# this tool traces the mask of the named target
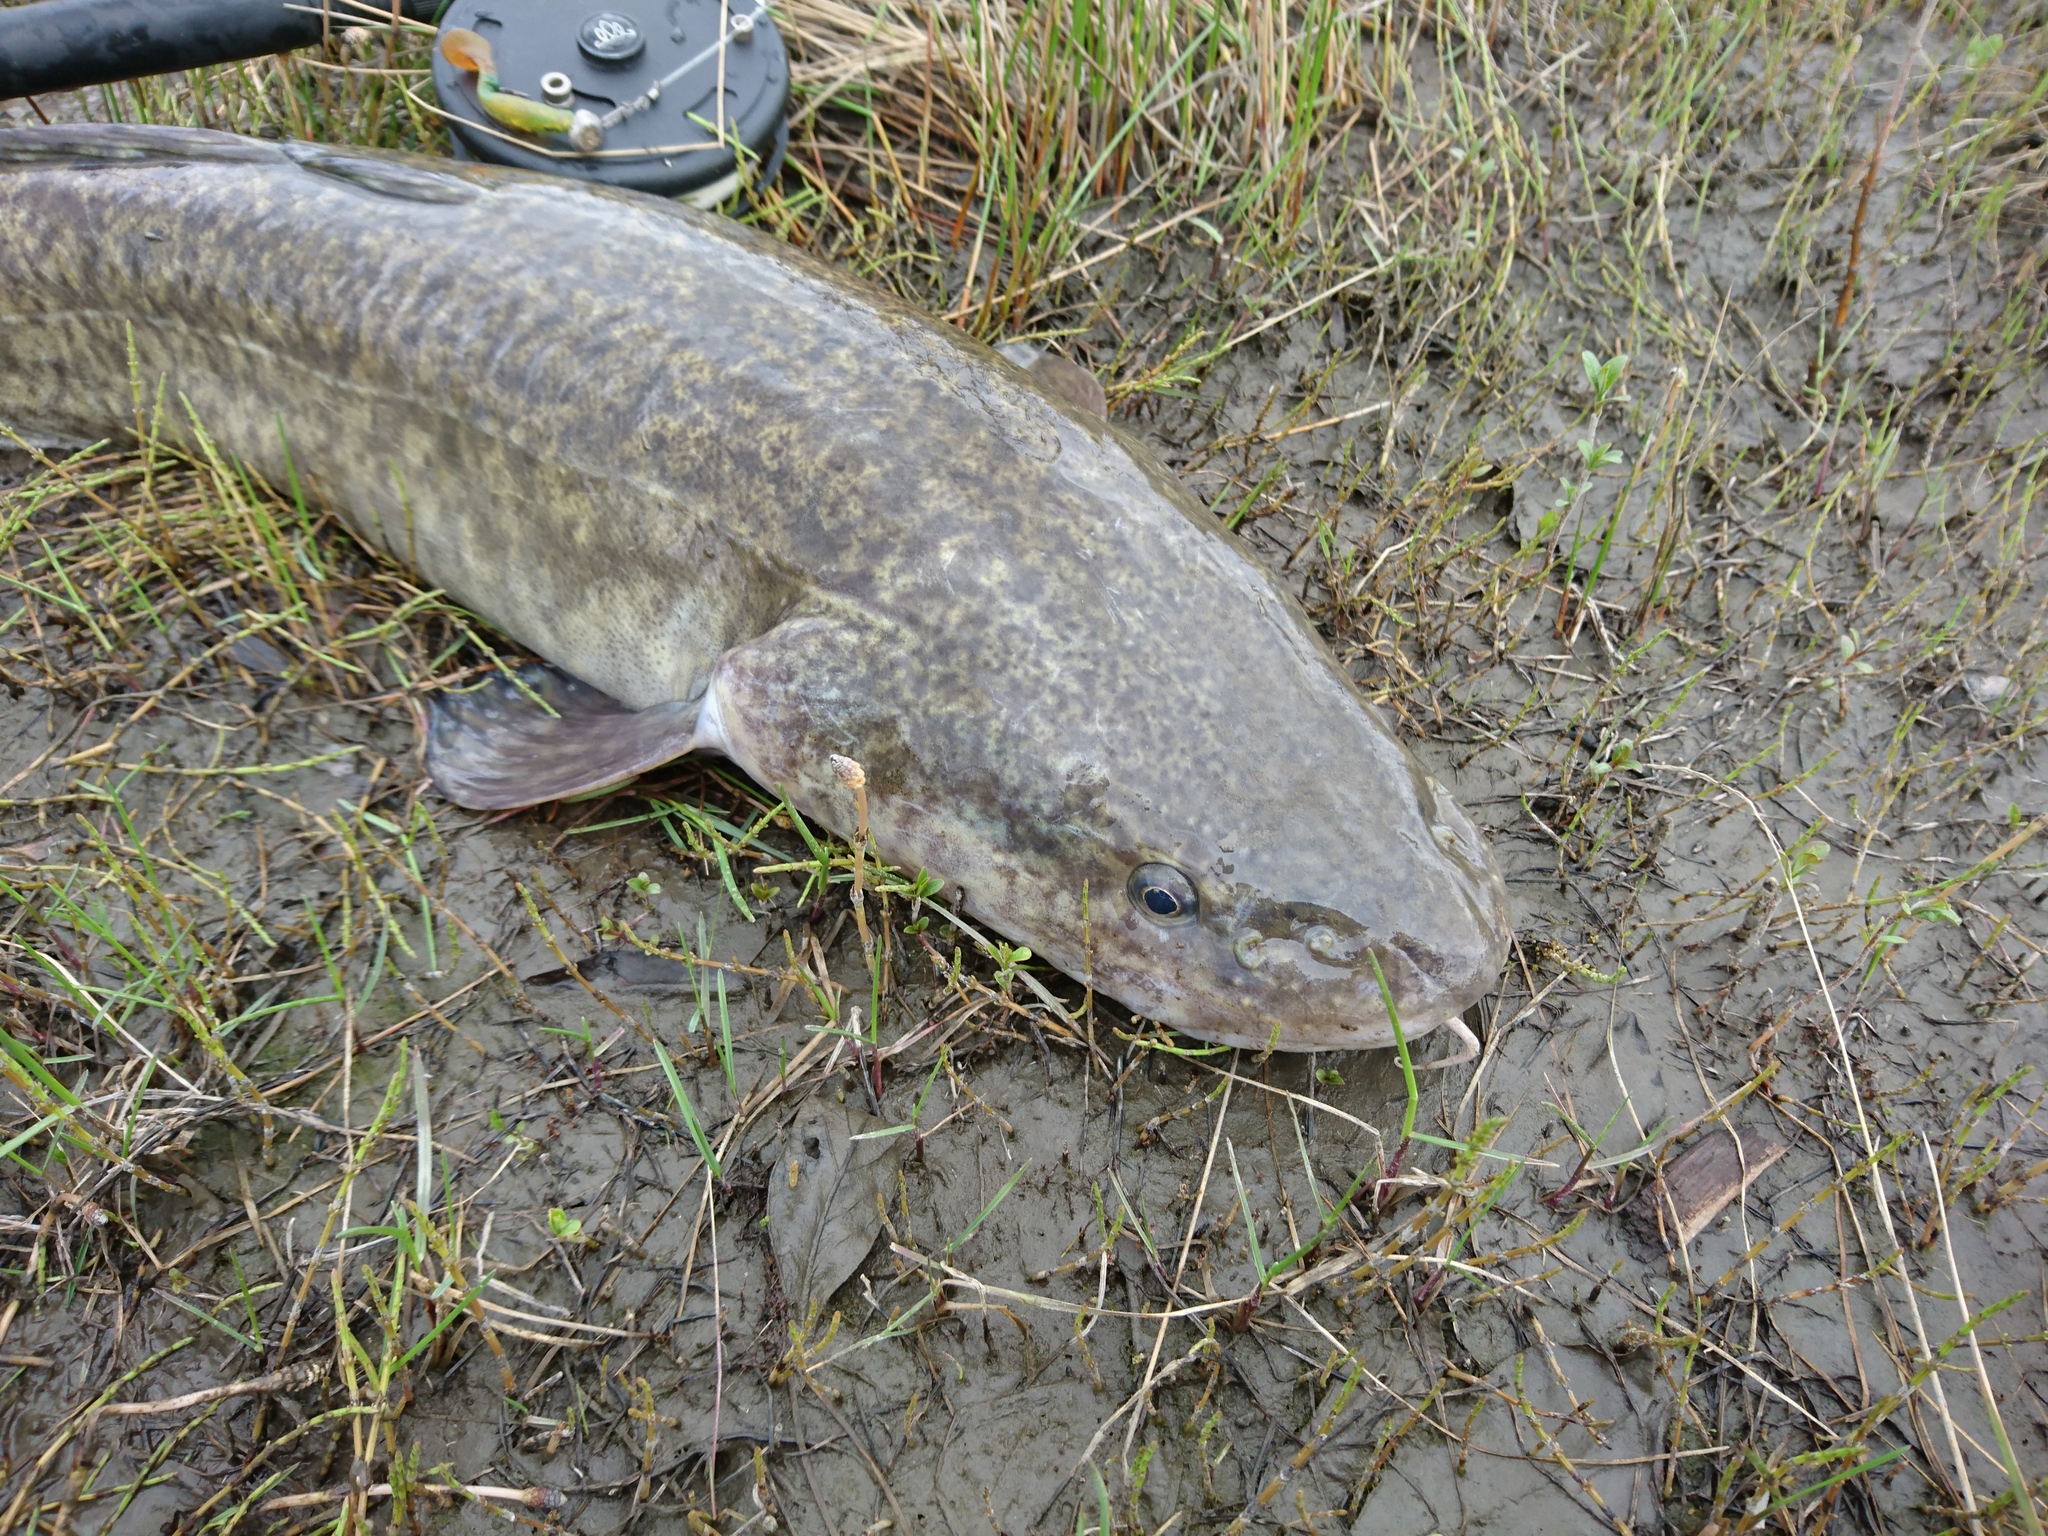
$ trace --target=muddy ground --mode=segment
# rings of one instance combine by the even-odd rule
[[[684,764],[604,801],[484,818],[437,800],[419,766],[419,698],[490,668],[489,633],[369,558],[328,518],[162,445],[0,464],[0,986],[10,1047],[0,1243],[0,1530],[570,1530],[1474,1532],[2027,1529],[2010,1470],[2048,1496],[2048,1168],[2043,657],[2043,44],[2032,12],[1637,19],[1399,9],[1349,19],[1356,78],[1336,86],[1293,208],[1252,201],[1132,242],[1210,195],[1156,179],[1087,203],[1079,276],[994,306],[1021,261],[996,234],[883,233],[895,187],[846,115],[831,15],[798,13],[823,106],[800,137],[846,220],[794,168],[760,219],[870,272],[897,239],[930,258],[897,285],[987,334],[1053,333],[1109,382],[1114,408],[1306,602],[1357,676],[1489,835],[1509,881],[1517,945],[1469,1060],[1407,1083],[1393,1052],[1256,1057],[1176,1038],[1045,970],[1011,970],[906,892],[873,896],[878,984],[850,916],[847,849],[821,892],[805,833],[721,765]],[[201,89],[92,97],[50,111],[214,119]],[[872,92],[915,103],[923,64],[905,49],[871,62]]]

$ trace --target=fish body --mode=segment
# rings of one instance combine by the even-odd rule
[[[35,440],[92,441],[132,428],[138,381],[276,484],[290,475],[375,544],[545,658],[560,674],[552,717],[507,694],[473,696],[438,723],[429,764],[464,803],[523,804],[695,750],[719,751],[823,825],[850,834],[855,810],[831,756],[865,766],[871,828],[883,857],[955,886],[965,911],[1131,1008],[1202,1038],[1255,1047],[1328,1049],[1392,1044],[1375,958],[1411,1037],[1456,1016],[1496,982],[1509,932],[1501,877],[1470,819],[1394,737],[1289,600],[1142,444],[972,339],[850,276],[732,223],[647,197],[446,162],[164,128],[0,131],[0,421]]]

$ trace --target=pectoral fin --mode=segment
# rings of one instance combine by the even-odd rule
[[[635,711],[600,691],[541,663],[519,669],[519,687],[500,675],[476,690],[435,696],[430,705],[426,761],[436,788],[453,803],[472,809],[512,809],[571,797],[615,785],[688,752],[696,743],[701,701],[670,702]]]
[[[1087,414],[1106,420],[1106,396],[1102,385],[1089,370],[1047,349],[1025,342],[1008,342],[997,348],[1004,356],[1031,375],[1044,391]]]

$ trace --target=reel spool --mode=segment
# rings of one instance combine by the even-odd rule
[[[781,38],[760,0],[457,0],[445,10],[433,61],[434,85],[450,123],[457,156],[679,198],[706,209],[776,177],[786,149],[789,61]]]

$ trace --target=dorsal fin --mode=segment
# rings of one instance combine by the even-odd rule
[[[461,172],[441,169],[403,157],[380,155],[313,143],[277,143],[215,131],[140,125],[64,125],[0,130],[0,169],[60,164],[78,167],[195,163],[274,164],[287,160],[309,171],[340,180],[378,194],[417,202],[456,203],[472,200],[481,189]]]
[[[393,157],[375,156],[322,145],[295,143],[284,146],[286,156],[304,169],[340,180],[380,195],[424,203],[449,204],[469,202],[479,195],[479,186],[458,172],[444,171]]]
[[[0,167],[15,168],[68,162],[76,165],[199,162],[236,163],[274,163],[284,157],[283,146],[257,139],[206,130],[122,124],[77,124],[0,130]]]

